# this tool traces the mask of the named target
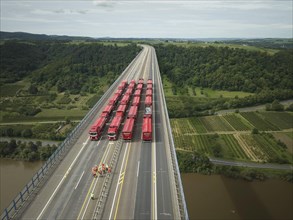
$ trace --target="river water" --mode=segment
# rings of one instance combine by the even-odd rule
[[[1,214],[10,203],[15,197],[24,187],[41,167],[44,163],[40,161],[36,162],[29,162],[19,161],[8,159],[0,159],[0,206]]]
[[[182,174],[182,181],[190,219],[197,219],[202,220],[209,219],[213,220],[218,219],[224,220],[233,219],[258,219],[263,220],[272,219],[279,220],[288,219],[293,220],[293,184],[277,180],[269,180],[262,182],[248,182],[241,180],[236,180],[217,175],[210,176],[195,174]]]
[[[196,174],[182,174],[183,185],[190,219],[207,220],[226,220],[231,219],[236,220],[243,219],[258,219],[262,220],[273,219],[280,220],[284,219],[293,220],[293,215],[292,211],[293,203],[293,184],[277,180],[268,180],[264,182],[248,182],[240,180],[234,180],[218,175],[207,176]],[[0,198],[1,214],[12,200],[24,187],[38,170],[42,166],[43,162],[27,162],[4,159],[0,159],[0,190],[1,194]]]

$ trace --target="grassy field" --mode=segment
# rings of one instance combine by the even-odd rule
[[[253,124],[259,128],[265,128],[267,133],[255,134],[251,134],[252,126],[239,114],[235,113],[222,116],[211,116],[187,118],[175,119],[171,119],[171,124],[175,145],[177,149],[189,151],[195,150],[201,152],[210,156],[214,156],[213,150],[215,145],[221,148],[221,158],[244,161],[264,162],[283,163],[293,163],[292,154],[293,151],[292,146],[293,137],[292,132],[280,132],[275,133],[276,124],[281,123],[275,121],[281,113],[275,112],[266,115],[266,119],[262,119],[262,113],[256,113],[248,115],[249,120],[253,120],[253,117],[258,117],[258,120],[255,120]],[[287,145],[287,149],[280,145],[279,140]],[[272,123],[266,123],[268,118]],[[286,128],[292,129],[293,124],[290,127],[286,126]],[[282,117],[285,117],[285,113]]]
[[[293,115],[292,113],[282,112],[262,112],[261,114],[264,118],[266,120],[272,124],[276,125],[279,129],[287,129],[292,128],[293,124]]]

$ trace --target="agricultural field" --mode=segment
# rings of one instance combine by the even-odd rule
[[[280,130],[284,129],[288,129],[293,128],[293,115],[292,113],[284,112],[262,112],[261,114],[264,118],[266,120],[272,124],[276,125]]]
[[[207,131],[211,132],[222,131],[231,131],[235,130],[221,117],[223,116],[204,116],[206,117],[201,117],[199,118],[200,122],[204,125],[207,130]]]
[[[245,131],[250,130],[253,128],[240,116],[237,115],[239,114],[227,114],[223,116],[224,118],[235,130],[240,131]]]
[[[240,114],[251,124],[256,128],[259,130],[264,131],[274,131],[279,130],[278,127],[263,119],[260,115],[255,112],[241,112]]]
[[[292,163],[293,161],[292,155],[293,151],[292,144],[293,132],[275,132],[271,130],[257,134],[252,134],[251,131],[253,127],[241,114],[235,113],[222,116],[210,116],[187,118],[171,119],[171,123],[176,150],[177,149],[188,151],[197,151],[212,157],[218,157],[231,160],[250,161],[265,163],[265,162],[276,163]],[[248,117],[251,121],[253,117],[257,117],[257,120],[253,121],[257,128],[276,128],[274,125],[261,118],[261,114],[254,113],[249,115]],[[278,118],[279,114],[273,113],[266,117]],[[284,113],[281,117],[285,117]]]
[[[244,151],[238,142],[235,138],[233,134],[222,134],[220,136],[223,141],[223,142],[222,146],[225,152],[225,158],[230,159],[245,160],[249,160],[249,158]]]

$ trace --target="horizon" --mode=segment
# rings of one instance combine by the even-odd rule
[[[155,0],[151,1],[135,0],[117,1],[119,0],[87,0],[81,1],[77,0],[57,1],[52,2],[47,0],[35,1],[20,1],[22,0],[11,1],[5,0],[1,2],[1,30],[9,32],[25,32],[38,34],[76,36],[86,36],[94,38],[103,38],[109,36],[113,38],[184,38],[188,39],[205,38],[246,38],[251,39],[274,38],[292,38],[292,22],[293,18],[292,7],[292,1],[288,0],[281,1],[275,0],[253,0],[243,1],[239,0],[235,1],[225,0],[195,1],[177,1]]]

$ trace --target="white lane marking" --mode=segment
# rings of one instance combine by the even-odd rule
[[[153,123],[154,139],[153,144],[154,160],[154,198],[155,202],[154,209],[154,215],[155,215],[154,219],[157,219],[157,186],[156,169],[156,140],[155,123],[156,119],[155,114],[152,115],[154,115],[153,118],[154,119]],[[154,61],[153,59],[152,66],[152,77],[154,80],[155,82],[154,69]],[[155,113],[155,104],[154,106],[154,111]],[[158,78],[158,74],[156,74],[157,76],[157,80]],[[153,56],[154,58],[154,55]]]
[[[112,219],[112,215],[115,202],[116,198],[117,191],[118,191],[119,182],[118,180],[116,187],[114,196],[112,205],[110,213],[109,220]],[[129,143],[127,143],[125,151],[122,162],[119,174],[119,178],[121,175],[125,159],[126,153],[128,149]]]
[[[80,182],[83,176],[85,171],[83,171],[83,172],[75,187],[75,189],[76,189]]]
[[[51,196],[46,204],[37,218],[37,220],[40,219],[43,214],[43,213],[53,198],[63,182],[67,176],[72,167],[75,163],[77,159],[81,153],[88,142],[89,141],[89,137],[86,142],[83,145],[83,146],[77,155],[74,160],[71,164],[65,175],[63,177],[58,185]]]
[[[86,206],[84,210],[84,212],[81,218],[82,219],[83,219],[85,215],[90,202],[91,198],[89,198]],[[107,157],[110,150],[110,142],[107,147],[106,152],[104,159],[104,161],[105,161]],[[93,188],[92,191],[93,193],[95,189],[98,182],[100,176],[98,176],[95,183]],[[100,164],[103,163],[104,163],[102,160]]]
[[[137,176],[138,178],[139,171],[140,161],[138,161],[137,172]]]

